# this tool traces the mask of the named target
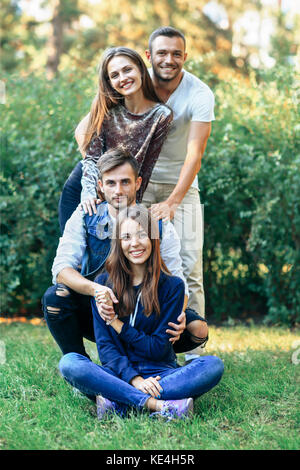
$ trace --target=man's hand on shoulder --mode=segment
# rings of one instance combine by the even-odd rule
[[[89,214],[91,217],[94,213],[96,216],[97,212],[97,208],[96,206],[103,202],[104,198],[92,198],[81,202],[80,204],[79,202],[78,208],[84,211],[85,214]]]
[[[177,208],[179,204],[170,203],[168,199],[166,200],[156,204],[151,205],[150,210],[151,214],[154,218],[158,220],[161,219],[165,222],[173,219]]]

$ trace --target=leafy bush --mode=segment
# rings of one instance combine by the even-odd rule
[[[2,191],[0,201],[2,216],[1,247],[1,277],[2,281],[1,302],[1,310],[6,313],[15,312],[40,311],[40,297],[51,282],[51,267],[57,245],[59,234],[57,211],[59,197],[65,180],[74,165],[81,158],[74,137],[74,130],[81,117],[87,113],[93,90],[93,80],[83,76],[79,77],[72,71],[51,82],[40,76],[14,76],[6,79],[6,106],[1,105],[4,110],[1,128],[1,146],[2,162],[1,175]]]
[[[251,76],[249,80],[232,78],[219,83],[212,74],[206,72],[202,63],[193,62],[189,68],[214,89],[216,100],[216,116],[199,175],[199,185],[205,212],[204,268],[207,314],[208,318],[222,319],[230,317],[243,317],[254,314],[263,315],[267,322],[292,324],[299,320],[300,303],[299,292],[300,278],[299,267],[300,224],[299,196],[300,192],[300,163],[299,140],[300,127],[297,121],[297,78],[290,68],[279,68],[258,76]],[[88,110],[95,88],[96,71],[88,70],[83,77],[70,70],[51,83],[39,76],[6,78],[7,101],[4,110],[1,128],[2,167],[1,176],[3,190],[1,196],[2,226],[1,243],[2,311],[6,314],[17,312],[37,313],[40,309],[39,301],[51,280],[51,267],[59,236],[57,205],[63,184],[71,169],[80,158],[73,135],[75,126]]]

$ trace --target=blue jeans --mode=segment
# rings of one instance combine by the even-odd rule
[[[101,395],[106,398],[117,403],[121,414],[130,406],[133,407],[142,408],[151,396],[142,392],[118,377],[109,369],[94,363],[88,358],[77,353],[68,353],[62,357],[59,364],[59,368],[62,375],[69,383],[78,389],[83,393],[89,396]],[[221,378],[224,371],[223,361],[215,356],[203,356],[193,360],[187,366],[179,367],[174,363],[174,367],[163,365],[146,363],[133,364],[134,367],[143,378],[160,375],[161,379],[159,382],[163,390],[161,394],[161,400],[168,400],[181,399],[191,397],[196,398],[205,393],[217,385]]]
[[[60,198],[58,207],[59,217],[59,221],[61,233],[64,231],[65,225],[80,202],[82,186],[81,187],[82,167],[82,162],[80,161],[74,168],[64,185]]]

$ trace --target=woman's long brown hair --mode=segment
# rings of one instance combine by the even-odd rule
[[[105,50],[99,68],[99,75],[98,90],[91,107],[89,121],[87,129],[82,146],[82,151],[86,151],[94,135],[99,135],[101,130],[102,123],[108,114],[110,109],[120,104],[124,104],[124,97],[112,88],[108,75],[107,68],[110,61],[113,57],[120,56],[127,56],[133,63],[137,65],[141,73],[142,85],[142,90],[145,98],[151,101],[159,103],[161,102],[155,91],[152,81],[145,64],[141,56],[137,52],[132,49],[124,47],[116,47]]]
[[[161,271],[170,274],[161,257],[160,252],[160,246],[158,221],[154,220],[146,208],[140,205],[127,208],[120,213],[117,218],[111,245],[111,252],[106,262],[106,268],[109,274],[108,281],[112,284],[112,288],[119,302],[115,307],[119,316],[121,317],[129,315],[134,311],[136,299],[133,284],[133,274],[128,260],[125,256],[122,249],[120,235],[122,223],[129,218],[139,223],[151,241],[152,248],[151,253],[147,261],[145,273],[141,288],[141,301],[144,308],[144,313],[147,317],[154,311],[158,316],[160,313],[160,307],[158,297],[158,284]]]

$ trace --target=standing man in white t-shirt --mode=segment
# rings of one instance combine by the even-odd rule
[[[157,95],[173,110],[173,123],[153,171],[143,199],[144,204],[151,207],[152,214],[158,218],[173,219],[176,230],[181,238],[181,254],[184,272],[189,288],[189,306],[197,311],[203,317],[205,313],[202,260],[203,232],[203,221],[198,186],[197,175],[201,166],[201,162],[211,130],[211,123],[214,119],[214,96],[209,87],[194,75],[184,70],[183,66],[187,56],[185,39],[182,33],[170,27],[162,27],[152,33],[149,40],[149,49],[145,52],[152,66],[151,75]]]

